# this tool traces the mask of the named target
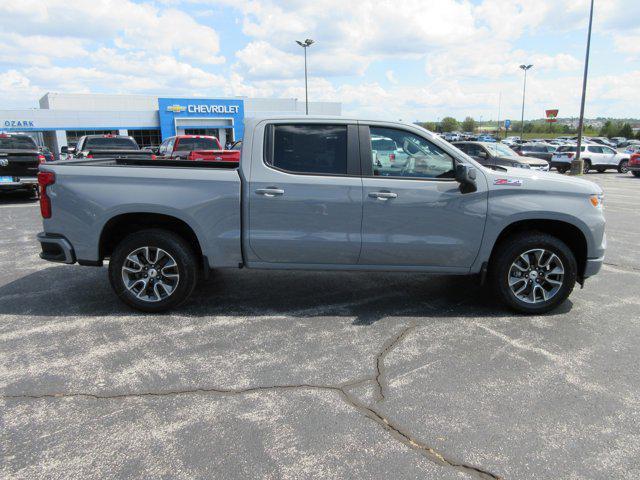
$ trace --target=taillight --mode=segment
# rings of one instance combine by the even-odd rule
[[[188,156],[188,160],[192,160],[192,161],[196,159],[196,156],[194,151],[191,151]]]
[[[151,154],[151,160],[156,160],[157,158],[158,157],[154,154]]]
[[[37,175],[40,192],[40,204],[41,214],[43,218],[51,218],[52,212],[51,207],[51,203],[50,199],[47,194],[47,187],[55,183],[55,175],[53,172],[41,171]]]
[[[42,164],[46,162],[46,159],[44,155],[40,154],[39,156],[38,154],[38,160],[40,164]]]
[[[395,153],[394,155],[393,153],[389,155],[389,159],[391,163],[394,163],[395,161],[395,157],[396,159]]]
[[[90,158],[90,159],[94,158],[92,154],[88,154],[87,153],[86,158]]]
[[[575,153],[570,152],[568,154],[567,152],[567,157],[570,158],[572,158],[574,154]]]

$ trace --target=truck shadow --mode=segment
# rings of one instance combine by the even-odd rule
[[[36,196],[32,192],[28,191],[20,190],[14,191],[0,191],[0,205],[9,205],[32,204],[36,204],[38,200]]]
[[[54,317],[67,316],[108,317],[113,316],[166,317],[172,315],[203,317],[222,315],[229,316],[286,316],[306,318],[319,317],[353,317],[353,325],[370,325],[385,317],[409,317],[418,318],[467,316],[480,317],[512,316],[515,315],[495,300],[490,290],[479,285],[477,277],[465,277],[399,273],[357,272],[313,272],[291,271],[225,270],[215,271],[208,280],[200,284],[188,302],[175,311],[164,314],[145,314],[131,309],[120,302],[110,288],[105,268],[79,268],[75,266],[53,266],[34,272],[0,287],[0,312],[4,314]],[[556,316],[571,310],[572,303],[568,300],[551,314]]]

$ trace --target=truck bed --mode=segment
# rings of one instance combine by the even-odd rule
[[[180,220],[193,230],[211,267],[222,266],[236,266],[242,261],[241,246],[241,180],[235,163],[228,168],[218,162],[199,162],[179,160],[151,160],[123,158],[90,160],[80,159],[63,161],[42,165],[39,169],[55,173],[55,183],[47,188],[52,207],[52,218],[44,220],[45,232],[64,235],[74,247],[77,260],[89,263],[101,261],[100,248],[101,236],[107,224],[120,216],[135,213],[140,222],[153,222],[155,216],[169,216]]]

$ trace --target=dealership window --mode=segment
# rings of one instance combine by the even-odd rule
[[[273,148],[267,155],[267,163],[277,168],[295,173],[336,174],[345,175],[347,171],[347,125],[325,125],[300,124],[296,125],[273,125]]]
[[[161,141],[161,135],[160,130],[152,129],[141,129],[139,130],[128,130],[128,134],[133,137],[137,144],[141,147],[152,146],[156,146],[160,145]]]
[[[67,144],[74,147],[82,136],[91,135],[112,134],[117,135],[119,131],[115,130],[68,130],[66,132],[67,140]]]

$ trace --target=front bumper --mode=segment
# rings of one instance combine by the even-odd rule
[[[533,170],[542,171],[548,172],[550,168],[548,163],[547,165],[531,165],[531,169]]]
[[[604,261],[604,257],[593,259],[587,259],[585,267],[584,275],[583,276],[585,279],[592,276],[596,275],[600,270]]]
[[[39,257],[45,260],[58,263],[73,264],[76,260],[74,249],[68,240],[61,235],[49,234],[45,232],[42,232],[37,235],[37,240],[40,242],[42,250]]]
[[[37,188],[38,184],[37,177],[13,177],[13,182],[4,182],[0,183],[0,190],[9,190],[30,189]]]

